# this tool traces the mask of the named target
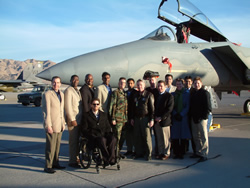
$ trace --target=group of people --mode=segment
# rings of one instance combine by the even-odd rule
[[[92,148],[96,146],[100,148],[103,156],[104,165],[114,165],[118,157],[123,159],[127,156],[131,156],[135,159],[144,158],[151,161],[153,153],[156,159],[167,160],[173,150],[173,157],[182,159],[188,148],[189,140],[191,140],[193,151],[192,158],[199,158],[200,162],[207,160],[208,150],[208,144],[207,121],[211,108],[210,96],[208,92],[202,88],[202,81],[198,76],[193,80],[188,75],[184,80],[180,78],[176,79],[176,86],[172,86],[173,76],[169,74],[165,75],[165,80],[161,80],[157,82],[157,77],[152,76],[148,78],[151,87],[145,87],[145,81],[140,79],[135,82],[133,78],[128,79],[121,77],[118,81],[118,88],[112,91],[110,84],[111,75],[105,71],[102,75],[102,84],[96,87],[93,86],[93,77],[90,73],[85,76],[85,84],[78,91],[79,78],[77,75],[73,75],[70,80],[70,86],[63,92],[60,91],[61,82],[60,78],[56,76],[52,78],[52,90],[47,91],[43,96],[42,101],[42,105],[44,120],[44,126],[46,133],[46,148],[45,152],[46,160],[44,171],[51,174],[55,172],[55,169],[63,169],[64,167],[59,165],[59,154],[61,137],[67,123],[69,134],[69,166],[76,168],[81,168],[78,157],[79,153],[79,137],[82,136],[88,139],[88,147]],[[122,155],[121,151],[125,141],[127,146],[127,152]],[[154,145],[152,139],[152,132],[154,135]],[[128,89],[125,91],[126,84]]]

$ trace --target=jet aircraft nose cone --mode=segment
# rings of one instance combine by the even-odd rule
[[[36,77],[37,77],[47,80],[51,80],[52,76],[51,75],[50,69],[47,69],[37,74]]]

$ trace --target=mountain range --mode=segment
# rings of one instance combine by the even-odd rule
[[[30,63],[34,65],[38,63],[39,62],[43,62],[43,69],[45,69],[56,64],[56,63],[49,60],[43,61],[42,60],[28,59],[24,61],[21,61],[9,59],[0,59],[0,80],[15,80],[28,64]]]

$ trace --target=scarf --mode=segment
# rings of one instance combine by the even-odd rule
[[[185,90],[183,87],[181,90],[177,90],[175,91],[174,102],[174,108],[178,114],[179,113],[182,111],[183,107],[183,93]]]

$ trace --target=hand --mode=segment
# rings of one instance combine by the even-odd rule
[[[76,120],[72,121],[71,122],[71,126],[77,126],[77,124]]]
[[[116,125],[116,120],[112,120],[112,124],[115,125]]]
[[[152,119],[149,123],[149,127],[151,128],[152,126],[153,128],[154,122]]]
[[[65,129],[65,123],[62,128],[62,133]]]
[[[48,126],[47,131],[47,133],[52,134],[53,134],[53,130],[52,127]]]
[[[156,117],[155,120],[157,122],[161,122],[161,117]]]
[[[131,125],[134,126],[134,121],[135,120],[131,119]]]

